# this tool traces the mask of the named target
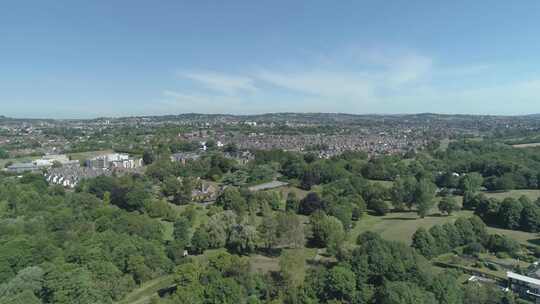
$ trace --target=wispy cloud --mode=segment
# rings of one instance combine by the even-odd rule
[[[178,77],[192,80],[206,88],[214,91],[230,95],[242,92],[252,92],[257,90],[251,78],[236,75],[232,75],[216,72],[201,71],[197,72],[178,72]]]
[[[419,112],[476,113],[489,112],[497,114],[507,113],[516,114],[511,105],[520,103],[523,107],[536,105],[536,111],[540,111],[540,105],[537,101],[540,94],[540,79],[509,81],[495,85],[489,85],[484,82],[467,83],[467,79],[481,79],[493,73],[494,66],[487,64],[473,64],[454,66],[439,65],[432,57],[408,50],[404,51],[359,50],[353,51],[349,50],[340,54],[320,56],[310,65],[263,66],[256,69],[247,69],[242,73],[234,74],[207,70],[179,72],[178,75],[182,81],[189,81],[191,85],[183,85],[184,89],[174,89],[163,92],[159,104],[184,112],[229,113],[253,113],[283,111],[314,111],[368,113],[404,113]]]

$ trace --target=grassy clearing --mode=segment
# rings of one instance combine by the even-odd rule
[[[447,150],[450,143],[451,142],[449,138],[446,138],[440,141],[440,146],[439,144],[438,150],[443,152]]]
[[[34,157],[22,157],[16,158],[0,159],[0,169],[4,168],[8,163],[21,163],[30,162],[39,158],[40,157],[36,156]]]
[[[489,278],[496,278],[500,280],[506,280],[506,270],[503,268],[498,266],[496,270],[488,268],[484,263],[478,263],[478,260],[474,258],[468,258],[461,256],[459,256],[453,253],[449,253],[438,257],[433,260],[434,264],[441,263],[457,267],[467,272],[470,271],[474,273],[480,274]]]
[[[529,246],[533,245],[540,246],[540,238],[537,233],[533,233],[513,230],[503,229],[491,227],[488,227],[488,232],[494,234],[505,235],[519,242],[524,245]]]
[[[160,220],[161,223],[163,227],[163,239],[166,241],[171,241],[175,238],[173,237],[174,227],[174,223],[163,220]]]
[[[355,244],[358,235],[364,232],[369,231],[379,233],[384,239],[403,242],[410,245],[412,236],[418,228],[423,227],[428,229],[435,225],[455,221],[458,217],[463,216],[467,217],[472,215],[472,211],[461,211],[455,213],[450,216],[441,216],[437,214],[434,214],[423,219],[419,218],[415,212],[400,212],[390,213],[384,216],[380,216],[366,215],[359,220],[349,234],[348,241],[350,245]]]
[[[115,152],[112,150],[101,150],[97,151],[92,151],[73,153],[69,153],[68,156],[69,157],[74,160],[84,161],[85,160],[90,159],[97,156],[109,154]]]
[[[166,275],[147,282],[142,285],[138,288],[129,293],[124,299],[115,303],[120,304],[145,304],[150,303],[152,298],[158,297],[157,291],[172,285],[174,281],[174,275]]]
[[[288,193],[292,192],[295,193],[298,199],[302,199],[306,197],[309,192],[310,191],[303,190],[299,188],[292,186],[288,186],[286,187],[282,187],[278,190],[282,193],[284,199],[286,199],[288,194]]]
[[[529,190],[512,190],[504,192],[489,192],[487,191],[483,192],[487,197],[502,200],[508,197],[518,199],[522,196],[527,196],[530,200],[535,201],[539,198],[540,198],[540,190],[535,189],[531,189]]]
[[[280,267],[279,263],[280,259],[279,257],[271,257],[258,254],[254,254],[249,257],[250,261],[250,267],[252,272],[262,273],[266,273],[274,271],[279,271]],[[317,248],[303,248],[301,249],[284,249],[283,252],[290,251],[294,251],[302,255],[306,261],[314,260],[317,255]]]
[[[371,184],[378,184],[388,189],[393,187],[393,183],[392,181],[378,180],[369,180]]]

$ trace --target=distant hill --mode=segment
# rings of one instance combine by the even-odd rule
[[[380,121],[403,120],[420,120],[427,121],[431,120],[482,119],[540,119],[540,114],[521,115],[513,116],[479,115],[465,114],[447,114],[427,113],[405,114],[361,114],[339,113],[304,113],[285,112],[281,113],[271,113],[244,115],[226,114],[214,114],[188,113],[154,116],[103,117],[88,119],[40,119],[10,118],[0,114],[0,121],[22,122],[26,121],[30,121],[34,122],[39,121],[45,122],[60,121],[90,121],[113,120],[147,120],[166,121],[171,120],[212,121],[246,121],[269,122],[311,122],[315,123],[328,122],[341,122],[348,123],[356,121]]]

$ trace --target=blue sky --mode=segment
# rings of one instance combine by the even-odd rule
[[[31,117],[83,118],[101,116],[172,114],[190,112],[213,113],[317,112],[376,113],[415,113],[420,112],[506,114],[540,113],[540,1],[286,1],[122,1],[31,1],[4,1],[0,10],[0,115]]]

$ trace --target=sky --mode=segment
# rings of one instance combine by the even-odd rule
[[[215,113],[248,114],[276,112],[328,112],[394,114],[408,113],[491,114],[510,115],[540,113],[540,1],[489,1],[485,0],[423,1],[335,1],[257,0],[212,1],[64,0],[47,1],[5,0],[0,7],[0,115],[15,117],[80,118],[191,113]]]

